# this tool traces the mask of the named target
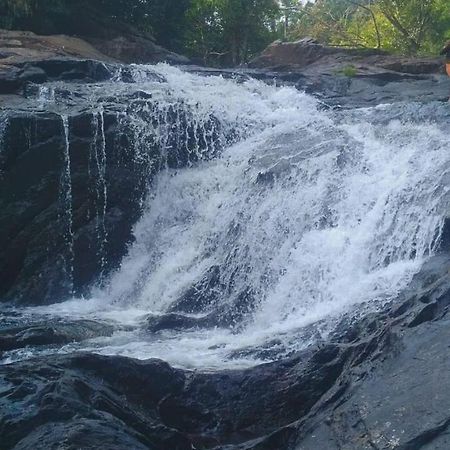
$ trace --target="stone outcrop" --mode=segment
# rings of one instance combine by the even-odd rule
[[[117,67],[98,62],[68,59],[27,63],[17,72],[8,72],[10,77],[7,82],[0,80],[0,87],[24,94],[7,97],[8,103],[0,117],[1,128],[0,191],[0,300],[24,304],[44,304],[63,300],[73,294],[80,295],[96,280],[100,280],[120,263],[132,238],[132,227],[140,216],[149,186],[161,167],[178,168],[194,161],[197,156],[192,147],[200,149],[209,144],[194,137],[202,135],[189,118],[190,111],[182,105],[161,111],[150,95],[131,88],[124,97],[102,97],[97,107],[70,90],[71,82],[83,91],[83,83],[101,81],[116,76],[132,82],[132,75],[124,68],[118,72]],[[41,111],[35,97],[41,95],[43,103],[51,93],[40,93],[40,82],[63,79],[69,88],[52,93],[68,104],[67,114]],[[162,146],[155,137],[158,122],[170,121],[171,134]],[[133,126],[140,114],[148,129]],[[168,156],[164,151],[164,144],[174,148]],[[155,74],[155,82],[165,82]],[[197,126],[213,126],[211,121]],[[212,132],[210,136],[213,140],[218,137]],[[27,104],[28,95],[34,99]]]
[[[248,63],[250,68],[263,68],[281,71],[297,71],[301,70],[307,73],[338,74],[350,66],[354,71],[354,75],[374,74],[386,71],[390,71],[409,74],[435,74],[444,73],[442,58],[407,58],[389,54],[379,50],[365,49],[356,49],[325,46],[310,38],[306,38],[295,42],[287,42],[277,41],[270,45],[258,56]]]
[[[110,271],[113,260],[117,262],[124,253],[131,238],[131,227],[140,215],[142,195],[145,189],[148,172],[134,158],[134,147],[121,132],[117,116],[109,111],[100,116],[92,112],[67,118],[67,125],[59,114],[44,113],[8,115],[8,125],[3,138],[0,214],[1,241],[0,246],[0,298],[17,302],[39,304],[52,302],[56,298],[66,298],[91,282],[103,271]]]
[[[43,36],[27,31],[14,31],[0,30],[0,72],[9,66],[15,66],[26,63],[39,60],[69,58],[95,60],[105,62],[140,63],[152,64],[164,61],[175,64],[188,64],[189,60],[185,57],[169,51],[158,45],[148,37],[128,33],[116,36],[94,37],[89,36],[84,38],[62,35]]]
[[[181,65],[191,63],[187,57],[169,51],[146,38],[139,36],[118,36],[110,39],[86,38],[90,44],[105,55],[117,61],[125,63],[152,64],[160,62],[166,62],[172,64],[177,64]]]
[[[27,85],[32,84],[38,85],[46,82],[57,81],[63,81],[70,82],[77,81],[85,83],[100,82],[111,79],[114,75],[117,69],[117,65],[108,64],[95,60],[87,60],[67,58],[61,59],[52,59],[17,63],[6,70],[0,71],[0,95],[10,95],[17,94],[26,96],[30,91],[25,92]]]
[[[331,106],[351,107],[370,106],[377,104],[405,101],[447,101],[450,94],[450,79],[444,73],[443,58],[407,58],[389,54],[375,50],[348,49],[325,46],[309,38],[294,42],[284,42],[278,41],[269,46],[262,54],[249,63],[249,72],[262,72],[281,82],[294,84],[299,89],[323,99],[324,103]]]
[[[381,311],[357,320],[344,319],[329,338],[281,361],[246,369],[202,373],[175,369],[158,360],[138,361],[126,358],[83,354],[41,357],[0,367],[0,430],[3,448],[29,450],[55,448],[64,441],[65,449],[105,447],[113,449],[133,448],[166,450],[217,449],[264,450],[303,449],[356,450],[377,448],[418,449],[448,448],[448,429],[450,422],[448,407],[450,387],[448,307],[450,303],[450,280],[447,270],[450,258],[443,254],[431,260],[401,297]],[[61,332],[65,340],[71,332],[77,340],[87,328],[85,338],[109,331],[102,329],[93,329],[90,323],[68,324]],[[8,331],[8,345],[24,346],[33,340],[24,340],[21,332]],[[34,345],[48,345],[53,339],[42,340],[42,326],[40,340],[35,340]]]
[[[89,59],[103,61],[112,61],[112,60],[85,41],[79,38],[62,35],[46,36],[41,36],[31,32],[25,31],[18,31],[0,30],[0,69],[13,65],[32,61],[68,57],[82,59]]]

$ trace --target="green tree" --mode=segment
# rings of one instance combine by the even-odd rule
[[[302,36],[312,36],[326,44],[376,48],[407,54],[420,54],[435,53],[449,34],[450,30],[450,11],[448,0],[318,0],[314,3],[310,3],[301,8],[301,17],[292,33],[294,38]]]
[[[356,47],[366,47],[365,38],[360,34],[361,27],[361,23],[366,23],[368,18],[367,11],[360,6],[365,6],[365,2],[360,5],[346,0],[318,0],[314,3],[307,3],[301,10],[300,17],[292,34],[293,38],[308,36],[314,37],[321,42],[328,44],[349,46]]]
[[[394,32],[396,46],[400,49],[412,54],[419,52],[428,36],[434,23],[438,19],[434,15],[434,8],[435,0],[378,0],[376,6],[385,18],[391,25]]]
[[[274,0],[193,0],[188,15],[190,29],[187,35],[187,46],[191,55],[202,57],[205,62],[218,61],[233,65],[244,63],[253,55],[261,50],[276,37],[276,21],[279,17],[280,12],[278,2]]]

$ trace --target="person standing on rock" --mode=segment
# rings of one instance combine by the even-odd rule
[[[445,45],[441,52],[441,55],[445,55],[446,57],[446,61],[445,66],[448,76],[450,76],[450,41],[448,41]]]

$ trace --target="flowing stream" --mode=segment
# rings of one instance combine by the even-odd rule
[[[134,229],[135,240],[119,268],[101,287],[93,288],[90,298],[76,298],[61,304],[29,309],[30,314],[104,320],[118,325],[114,336],[61,347],[58,351],[78,349],[143,358],[159,357],[177,366],[207,369],[250,365],[282,357],[325,337],[344,314],[352,315],[381,307],[404,291],[427,257],[436,252],[448,209],[450,156],[448,149],[448,133],[440,120],[423,120],[427,105],[388,105],[350,111],[329,111],[313,98],[290,87],[277,87],[253,80],[246,81],[194,75],[166,65],[134,68],[134,82],[158,104],[157,140],[168,155],[175,150],[172,137],[177,134],[179,146],[184,142],[180,132],[188,121],[199,143],[191,147],[198,156],[188,167],[162,169],[145,200],[144,212]],[[108,197],[104,177],[106,161],[104,130],[95,137],[93,164],[98,179],[95,187],[99,200],[97,233],[100,244],[107,238],[103,223]],[[141,113],[133,124],[143,156],[146,151],[148,117]],[[146,74],[149,69],[167,82],[149,81]],[[103,130],[103,110],[98,110],[93,120]],[[110,84],[119,92],[129,87],[118,81]],[[169,121],[170,107],[178,111],[176,120]],[[188,120],[178,112],[189,108]]]

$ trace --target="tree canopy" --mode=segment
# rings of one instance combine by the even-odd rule
[[[299,5],[296,9],[295,24],[290,30],[290,38],[294,39],[306,35],[314,37],[325,43],[336,45],[376,48],[380,48],[389,51],[406,54],[429,54],[436,53],[446,40],[450,38],[450,4],[448,0],[318,0],[313,3],[309,1],[305,6]]]
[[[446,39],[450,39],[450,0],[318,0],[306,2],[299,0],[0,0],[0,27],[28,30],[43,34],[63,33],[82,36],[111,37],[124,31],[139,33],[154,37],[157,42],[172,50],[185,53],[208,64],[233,65],[244,63],[275,39],[286,39],[293,40],[308,36],[313,37],[325,44],[354,47],[377,48],[404,54],[436,54]]]
[[[279,4],[274,0],[192,0],[188,15],[190,25],[187,37],[187,49],[193,55],[201,56],[204,61],[215,59],[230,62],[234,64],[246,62],[250,56],[256,53],[277,37],[275,24],[279,16]]]

